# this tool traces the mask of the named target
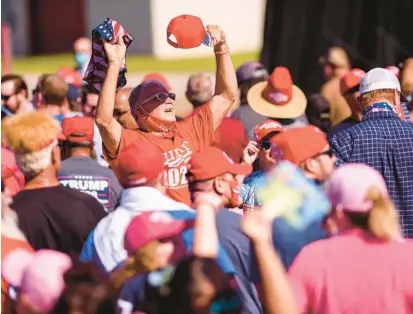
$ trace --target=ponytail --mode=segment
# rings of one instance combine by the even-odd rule
[[[368,190],[366,196],[366,200],[373,202],[373,206],[371,210],[368,215],[367,223],[367,227],[370,232],[377,238],[385,241],[389,241],[401,237],[401,233],[398,214],[393,203],[390,198],[384,197],[380,191],[377,187],[373,187]]]

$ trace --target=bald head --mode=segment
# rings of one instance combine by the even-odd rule
[[[129,97],[133,89],[131,88],[123,88],[116,93],[114,111],[113,115],[116,120],[126,129],[137,129],[138,126],[130,111],[129,101]]]
[[[187,85],[186,95],[189,102],[195,107],[200,106],[210,101],[213,96],[213,82],[210,76],[204,73],[200,73],[190,76]]]
[[[92,42],[90,38],[86,37],[82,37],[75,40],[73,47],[75,53],[80,52],[84,52],[88,54],[89,55],[91,55],[92,51]]]

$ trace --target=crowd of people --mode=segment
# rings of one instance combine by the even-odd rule
[[[147,314],[185,313],[356,314],[413,314],[413,92],[413,57],[401,65],[364,70],[352,68],[345,50],[333,46],[320,60],[326,81],[318,94],[307,95],[296,85],[288,68],[279,65],[270,74],[260,62],[248,62],[234,69],[224,30],[216,25],[208,25],[205,30],[212,42],[216,63],[215,82],[206,72],[189,76],[185,94],[194,110],[181,118],[176,115],[176,95],[165,77],[158,73],[149,73],[135,88],[118,86],[121,77],[125,72],[126,36],[102,41],[105,60],[104,75],[98,85],[84,83],[83,77],[94,75],[87,69],[93,54],[91,39],[81,38],[74,43],[76,68],[63,68],[56,73],[41,75],[31,94],[24,78],[15,74],[2,75],[1,84],[2,116],[2,215],[1,236],[2,311],[6,313]],[[274,170],[286,163],[292,165],[300,178],[329,201],[329,211],[321,216],[315,214],[323,201],[310,197],[298,200],[280,197],[269,203],[262,195]],[[292,208],[291,202],[298,205],[294,215],[305,217],[307,224],[299,228],[284,214],[277,215],[273,207]]]

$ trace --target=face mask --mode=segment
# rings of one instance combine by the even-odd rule
[[[78,66],[82,66],[88,62],[89,60],[89,55],[85,52],[79,52],[75,53],[75,59],[76,63]]]
[[[139,122],[139,126],[140,125],[145,129],[149,131],[158,132],[164,133],[164,137],[173,138],[175,135],[175,128],[173,128],[175,122],[171,121],[164,121],[159,119],[152,116],[142,108],[140,107],[141,114],[137,114],[137,116],[141,116],[142,118],[142,112],[144,116]]]

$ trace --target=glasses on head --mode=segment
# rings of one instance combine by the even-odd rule
[[[153,95],[141,102],[141,106],[142,105],[156,99],[158,102],[162,103],[166,101],[169,98],[173,100],[177,99],[176,98],[176,94],[174,93],[157,93]]]
[[[266,151],[268,151],[271,147],[271,143],[269,139],[267,139],[263,140],[260,144],[260,148]]]

